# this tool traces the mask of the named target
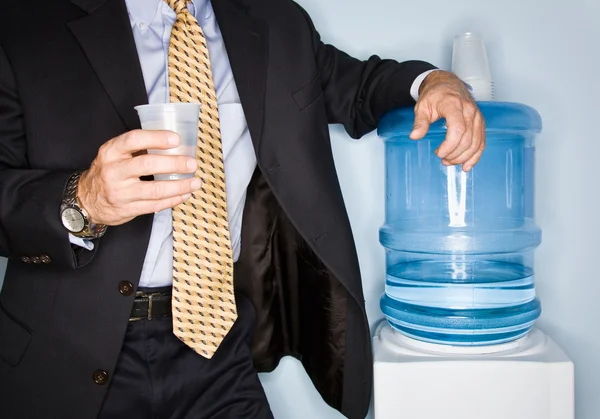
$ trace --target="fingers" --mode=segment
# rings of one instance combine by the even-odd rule
[[[189,179],[163,181],[154,181],[150,182],[146,181],[133,180],[125,184],[122,183],[117,186],[110,185],[106,185],[103,192],[107,204],[113,208],[119,208],[137,201],[155,201],[190,194],[200,189],[202,185],[202,181],[197,178],[191,178]]]
[[[201,179],[196,178],[190,178],[192,179],[187,179],[172,181],[165,181],[143,182],[128,193],[127,199],[131,202],[140,201],[159,201],[180,196],[184,196],[200,189],[202,185]]]
[[[468,149],[452,160],[452,164],[463,164],[463,170],[467,172],[477,163],[485,147],[485,123],[480,113],[477,113],[473,125],[473,131],[471,144]],[[466,164],[468,161],[470,164]]]
[[[191,194],[186,194],[158,200],[138,201],[134,202],[130,205],[131,211],[132,216],[136,216],[140,214],[149,214],[159,212],[171,208],[175,207],[181,204],[191,197]]]
[[[415,108],[415,125],[410,135],[410,139],[419,139],[425,136],[431,123],[440,118],[446,118],[447,131],[446,138],[435,152],[441,158],[444,165],[450,165],[463,164],[463,170],[470,170],[479,159],[485,147],[485,126],[483,118],[471,94],[461,80],[452,73],[441,71],[436,71],[427,77],[428,84]]]
[[[467,150],[460,146],[456,149],[460,149],[462,152],[458,155],[451,157],[445,158],[452,164],[463,164],[469,160],[477,153],[481,146],[482,139],[480,138],[481,128],[482,123],[483,119],[479,117],[476,117],[473,126],[473,133],[472,140]],[[463,141],[460,142],[463,144]],[[464,164],[463,169],[465,168]]]
[[[468,137],[467,124],[464,117],[461,102],[447,106],[439,110],[441,115],[446,118],[447,132],[445,140],[436,151],[436,153],[440,158],[445,159],[450,155],[456,151],[466,133]]]
[[[473,156],[467,161],[463,164],[463,171],[467,172],[470,171],[479,160],[484,150],[485,146],[486,145],[482,144]]]
[[[193,174],[197,168],[197,163],[194,158],[182,155],[161,155],[145,153],[146,149],[168,150],[178,146],[181,140],[177,134],[167,131],[138,131],[132,131],[110,140],[101,147],[96,158],[80,180],[78,191],[78,198],[94,223],[114,226],[123,224],[140,215],[152,213],[176,206],[188,199],[192,193],[200,189],[202,181],[194,178],[175,181],[164,181],[146,182],[140,181],[140,177],[149,175],[177,173],[182,174]]]
[[[462,115],[462,124],[460,124],[461,130],[465,130],[464,131],[455,149],[451,151],[446,155],[441,157],[450,164],[459,164],[465,161],[473,154],[469,155],[465,158],[466,159],[461,161],[461,157],[465,156],[465,153],[469,151],[472,147],[474,142],[473,139],[473,135],[475,127],[476,112],[475,108],[471,109],[464,109]],[[451,128],[457,124],[454,122],[448,122],[449,131],[453,129]],[[477,144],[475,144],[475,149],[477,148]],[[440,148],[440,154],[441,152],[441,147]]]
[[[164,150],[177,147],[180,142],[180,138],[175,132],[168,131],[134,130],[126,133],[116,138],[108,143],[110,149],[111,157],[115,158],[124,157],[129,157],[133,154],[141,150],[154,149]]]
[[[441,113],[445,115],[448,127],[448,131],[446,139],[436,152],[439,157],[443,159],[443,164],[448,166],[462,164],[465,171],[469,170],[477,163],[485,147],[485,123],[482,115],[474,103],[468,101],[459,105],[455,104],[451,107],[442,110]]]
[[[181,174],[194,173],[197,167],[197,163],[195,159],[187,156],[179,155],[167,155],[145,154],[133,158],[127,161],[126,164],[120,166],[124,172],[123,175],[126,178],[137,178],[144,176],[158,174],[181,173]]]
[[[463,165],[463,171],[467,172],[472,169],[479,160],[484,150],[486,145],[485,124],[483,117],[480,114],[476,131],[475,131],[481,139],[474,153]],[[474,144],[478,143],[475,140]]]
[[[434,122],[431,110],[428,106],[424,106],[418,103],[415,108],[415,120],[413,130],[410,135],[410,139],[417,140],[422,139],[427,133],[429,129],[431,123]]]

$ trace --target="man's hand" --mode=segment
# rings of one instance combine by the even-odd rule
[[[465,172],[470,170],[480,158],[485,146],[485,122],[474,100],[464,83],[452,73],[444,71],[434,71],[427,76],[420,87],[419,98],[415,108],[415,119],[414,130],[410,135],[411,139],[416,140],[423,138],[429,129],[430,124],[442,118],[446,118],[447,130],[446,139],[436,151],[436,155],[442,159],[442,163],[447,166],[462,164]]]
[[[140,215],[152,213],[176,206],[188,199],[192,193],[201,187],[201,180],[196,178],[172,181],[157,181],[149,182],[140,180],[140,176],[174,173],[194,173],[197,166],[195,159],[185,156],[141,154],[139,152],[148,149],[168,149],[177,147],[180,141],[179,136],[173,132],[163,131],[147,131],[138,130],[128,132],[105,143],[100,149],[89,170],[82,175],[78,188],[78,199],[93,223],[114,226],[123,224]]]

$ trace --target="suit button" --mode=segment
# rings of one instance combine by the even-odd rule
[[[119,292],[124,296],[129,296],[133,294],[134,288],[133,284],[127,281],[123,281],[119,283]]]
[[[47,255],[41,255],[40,258],[42,263],[47,264],[51,264],[51,258]]]
[[[103,370],[98,370],[93,373],[93,378],[94,382],[98,385],[104,385],[108,382],[109,378],[109,376],[107,372]]]
[[[35,256],[31,258],[31,261],[35,264],[37,265],[42,263],[42,261],[40,257],[36,256]]]
[[[32,262],[30,257],[24,256],[20,258],[20,260],[22,263],[31,264]]]

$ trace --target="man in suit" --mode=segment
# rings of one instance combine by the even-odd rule
[[[354,139],[374,130],[385,111],[417,103],[414,139],[424,137],[431,122],[444,116],[448,123],[448,138],[436,152],[446,165],[461,164],[467,171],[477,162],[484,147],[484,122],[466,87],[455,76],[420,61],[397,62],[376,57],[361,62],[322,42],[307,13],[291,0],[30,0],[0,1],[0,254],[9,258],[4,287],[0,295],[0,417],[8,419],[68,418],[268,418],[272,416],[255,371],[272,371],[284,355],[298,357],[325,401],[351,419],[366,416],[372,385],[370,341],[356,253],[335,170],[329,141],[328,124],[341,123]],[[146,149],[173,149],[181,140],[170,131],[141,131],[134,105],[184,100],[198,97],[203,106],[198,159],[145,154]],[[150,176],[160,173],[197,173],[191,180],[155,181]],[[219,276],[214,278],[207,260],[217,260]]]

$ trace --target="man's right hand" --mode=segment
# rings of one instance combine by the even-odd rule
[[[91,166],[81,177],[78,187],[78,199],[83,208],[87,211],[92,223],[113,226],[121,225],[140,215],[153,213],[179,205],[190,197],[191,193],[201,188],[201,181],[197,178],[169,181],[141,181],[140,176],[174,173],[194,173],[197,166],[195,159],[185,156],[142,154],[138,153],[150,149],[169,149],[178,147],[180,140],[176,133],[168,131],[151,131],[135,130],[124,134],[109,141],[102,146]]]

